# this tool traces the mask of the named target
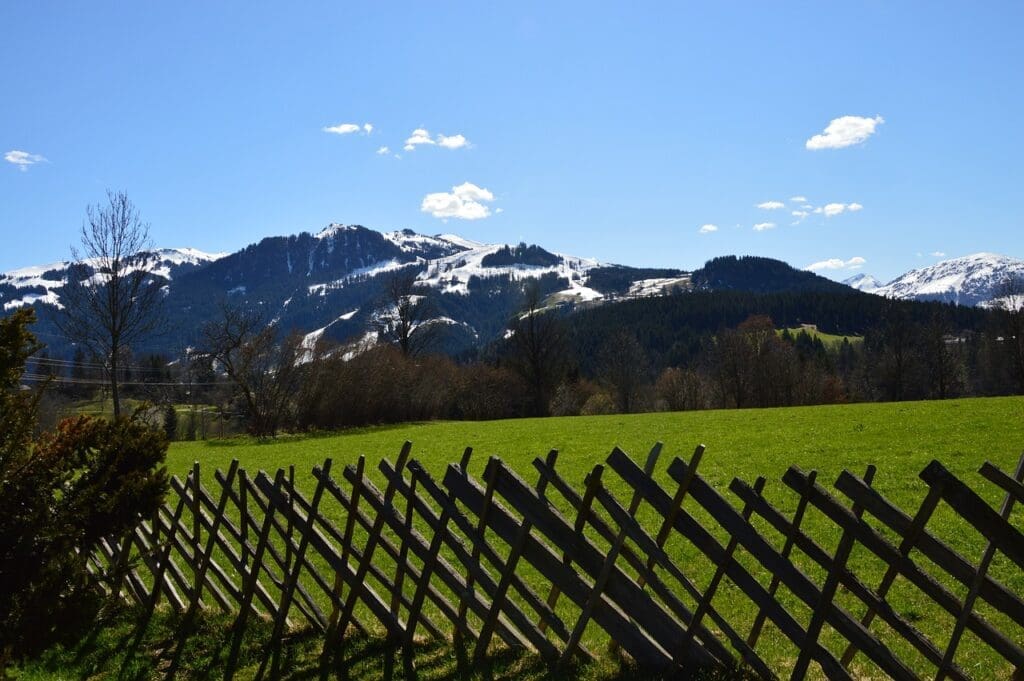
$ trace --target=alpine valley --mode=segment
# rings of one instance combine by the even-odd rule
[[[1024,261],[986,253],[948,261],[904,275],[885,285],[864,274],[841,284],[768,258],[726,256],[710,261],[699,270],[630,267],[552,252],[538,246],[480,243],[449,234],[428,236],[409,231],[378,232],[358,225],[332,224],[315,234],[269,237],[233,253],[208,253],[191,248],[160,249],[152,252],[154,284],[164,287],[168,330],[143,350],[175,354],[195,343],[202,324],[218,316],[224,303],[258,309],[266,321],[286,331],[301,330],[310,342],[323,338],[342,343],[374,340],[380,319],[391,313],[387,287],[396,277],[413,278],[416,294],[431,295],[432,322],[446,326],[441,348],[452,355],[477,350],[503,338],[509,321],[522,306],[524,282],[535,279],[546,304],[567,311],[587,310],[617,303],[696,292],[741,291],[753,294],[820,293],[860,296],[874,293],[902,299],[943,301],[982,306],[990,304],[1007,278],[1024,276]],[[53,321],[62,306],[61,293],[70,276],[84,278],[96,274],[90,267],[72,268],[67,261],[21,269],[0,275],[0,305],[5,314],[24,306],[34,306],[40,319],[35,330],[57,357],[71,352]]]

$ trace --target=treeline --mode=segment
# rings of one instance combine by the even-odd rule
[[[333,429],[360,425],[441,419],[497,419],[531,416],[621,413],[657,410],[762,407],[1024,393],[1024,314],[1019,310],[991,310],[892,300],[855,292],[699,292],[627,302],[576,312],[544,307],[549,281],[521,284],[516,309],[501,340],[476,353],[455,358],[442,353],[446,335],[459,331],[441,317],[431,293],[409,277],[396,278],[388,293],[387,313],[374,323],[377,339],[338,345],[320,337],[315,343],[298,332],[285,335],[254,313],[225,306],[219,319],[206,325],[198,346],[174,362],[151,356],[134,368],[151,370],[164,381],[128,381],[134,393],[165,405],[188,402],[208,405],[197,428],[194,410],[185,415],[168,435],[191,438],[243,429],[262,437],[284,430]],[[848,334],[853,338],[823,341],[818,332]],[[212,412],[216,427],[205,426]]]
[[[281,428],[326,429],[368,424],[437,419],[495,419],[529,416],[619,413],[658,410],[761,407],[1024,393],[1024,318],[1020,311],[961,308],[948,305],[893,301],[858,293],[781,293],[762,295],[731,292],[685,294],[570,313],[544,308],[541,288],[527,284],[521,309],[512,319],[504,339],[474,356],[456,360],[430,351],[440,329],[416,308],[429,305],[429,298],[406,291],[413,304],[394,307],[408,318],[394,322],[408,337],[381,334],[387,342],[370,347],[321,345],[309,350],[289,398],[274,408]],[[814,318],[825,318],[820,331],[857,330],[858,338],[824,342],[814,330],[787,331]],[[298,349],[284,353],[280,361],[292,365]],[[296,347],[297,338],[275,347]],[[269,375],[295,374],[271,368]]]

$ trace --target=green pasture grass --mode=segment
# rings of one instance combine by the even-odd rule
[[[413,442],[412,455],[440,482],[449,463],[457,462],[467,446],[475,448],[469,472],[479,480],[489,456],[497,456],[531,484],[538,478],[531,461],[553,449],[559,450],[557,471],[580,491],[586,475],[618,445],[641,466],[653,444],[659,441],[665,445],[654,476],[671,495],[676,485],[665,472],[675,456],[688,460],[697,444],[707,445],[700,472],[734,507],[741,504],[728,488],[734,477],[752,484],[759,475],[767,479],[764,496],[790,518],[799,497],[780,480],[790,465],[818,472],[818,482],[829,489],[844,468],[860,476],[869,463],[878,466],[874,487],[912,516],[928,489],[917,475],[934,458],[974,487],[993,507],[1002,500],[999,491],[976,472],[986,459],[1011,472],[1024,445],[1024,397],[917,402],[513,420],[485,422],[435,422],[357,429],[339,433],[284,435],[264,442],[248,438],[173,443],[167,460],[171,473],[184,477],[195,461],[200,461],[204,485],[217,497],[214,469],[226,470],[234,458],[252,475],[294,465],[297,485],[309,497],[313,488],[312,467],[333,458],[333,477],[350,490],[342,470],[365,454],[369,476],[380,489],[385,483],[376,466],[384,458],[394,461],[405,440]],[[888,596],[895,609],[944,648],[954,620],[901,577]],[[975,564],[984,549],[984,540],[946,507],[940,506],[927,528]],[[726,578],[713,601],[714,608],[745,637],[758,611],[751,601]],[[982,678],[1009,678],[1012,670],[983,644],[968,633],[957,656],[958,663]],[[665,550],[702,592],[716,568],[686,539],[673,534]],[[796,648],[770,623],[756,646],[759,654],[783,677],[795,660]],[[589,626],[582,643],[601,660],[576,676],[620,674],[606,653],[607,637],[595,626]],[[834,552],[840,538],[837,528],[818,511],[810,509],[802,527],[829,552]],[[870,587],[878,585],[886,566],[860,546],[849,559],[852,570]],[[872,627],[895,652],[926,676],[934,672],[923,657],[877,622]],[[1014,592],[1024,593],[1024,574],[1000,554],[989,571]],[[1013,640],[1024,640],[1024,630],[986,604],[978,609]],[[684,505],[723,545],[730,537],[692,498]],[[777,596],[803,627],[811,618],[811,609],[782,587]],[[451,649],[436,649],[441,679],[463,674]],[[608,469],[602,480],[623,506],[629,503],[628,487]],[[519,670],[532,669],[537,660],[504,652],[496,664]],[[825,572],[797,550],[792,559],[820,586]],[[544,599],[550,585],[527,565],[519,575]],[[771,576],[742,549],[736,557],[766,587]],[[637,518],[650,534],[656,534],[660,519],[648,505],[641,505]],[[580,608],[563,597],[555,610],[571,630]],[[320,506],[324,517],[341,528],[345,513],[329,498]],[[880,678],[879,672],[859,655],[852,670],[857,678]],[[837,600],[858,619],[865,607],[842,588]],[[962,599],[967,589],[929,564],[928,570]],[[826,625],[821,639],[837,656],[843,651],[843,640]],[[760,520],[755,524],[771,544],[780,548],[785,539]],[[571,523],[576,514],[554,491],[548,497]],[[695,601],[674,581],[669,586],[692,611]],[[395,567],[377,551],[374,562],[385,572]],[[590,528],[587,536],[604,551],[609,545]],[[501,557],[508,555],[508,546],[498,540],[494,544]],[[1024,510],[1012,516],[1017,527],[1024,527]],[[639,575],[620,558],[618,564],[633,578]],[[366,532],[357,532],[356,546],[365,545]],[[416,586],[405,579],[407,597]],[[894,533],[881,529],[884,535],[898,543]],[[557,550],[557,539],[545,538]],[[914,560],[928,562],[915,552]]]
[[[851,344],[863,343],[863,336],[825,333],[816,329],[801,327],[789,327],[791,328],[778,330],[779,335],[788,330],[795,338],[800,332],[805,331],[813,338],[821,339],[826,346],[831,348],[840,346],[845,339]]]

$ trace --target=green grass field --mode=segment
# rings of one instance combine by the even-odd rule
[[[479,475],[488,456],[495,454],[526,477],[533,478],[531,461],[552,448],[560,450],[559,467],[568,480],[578,482],[617,445],[641,462],[655,441],[663,441],[665,466],[675,454],[687,458],[698,443],[708,446],[701,471],[724,489],[735,475],[751,482],[759,474],[768,478],[767,495],[781,488],[780,478],[791,464],[818,470],[822,482],[833,480],[844,467],[860,473],[869,462],[878,466],[877,486],[896,501],[909,506],[919,500],[925,487],[916,476],[934,457],[968,480],[981,480],[974,472],[985,459],[1010,469],[1024,447],[1024,397],[919,402],[840,405],[771,409],[730,410],[509,420],[484,422],[439,422],[367,428],[335,434],[281,437],[262,442],[247,438],[173,443],[167,461],[172,474],[185,475],[194,460],[200,461],[207,475],[215,468],[226,469],[233,457],[250,471],[272,471],[294,463],[300,476],[330,456],[337,466],[354,463],[360,454],[367,456],[370,471],[381,457],[394,459],[406,439],[413,442],[413,453],[435,477],[443,474],[446,464],[457,461],[467,445],[476,451],[470,471]]]
[[[844,339],[853,344],[863,343],[863,337],[854,335],[841,335],[826,333],[812,328],[796,327],[792,327],[787,329],[795,338],[801,331],[805,331],[813,338],[821,339],[824,345],[829,348],[835,348],[842,344]],[[781,334],[784,330],[777,330]]]
[[[752,482],[760,474],[768,479],[765,496],[789,515],[795,509],[796,497],[780,480],[790,464],[819,471],[819,482],[828,488],[843,468],[860,474],[869,463],[879,466],[874,487],[913,515],[927,488],[916,476],[934,457],[964,479],[995,505],[1002,495],[975,472],[986,459],[1011,472],[1024,445],[1024,397],[906,403],[845,405],[759,410],[737,410],[516,420],[489,422],[438,422],[369,428],[335,434],[283,436],[265,443],[246,438],[172,444],[167,462],[172,473],[183,477],[196,459],[202,463],[204,484],[214,490],[213,470],[226,468],[234,457],[251,473],[295,464],[298,485],[311,491],[310,469],[330,456],[334,461],[335,479],[341,479],[341,468],[363,455],[378,487],[384,483],[375,468],[381,458],[394,459],[405,440],[413,441],[413,453],[436,479],[442,477],[447,464],[458,460],[467,445],[476,451],[469,471],[478,478],[489,455],[499,456],[528,481],[537,479],[531,462],[553,448],[561,451],[558,466],[562,476],[579,487],[587,473],[617,445],[641,463],[656,440],[666,445],[656,475],[671,491],[666,469],[673,456],[689,457],[698,442],[708,446],[700,472],[737,506],[738,502],[726,489],[734,476]],[[889,597],[895,608],[943,647],[953,620],[913,588],[899,580]],[[941,507],[927,527],[975,563],[984,543],[948,510]],[[969,634],[956,660],[983,678],[1009,678],[1010,671],[991,651]],[[665,547],[701,588],[715,568],[686,541],[676,536]],[[749,601],[734,588],[723,588],[715,598],[715,607],[744,633],[755,615]],[[770,624],[757,647],[782,673],[792,661],[793,646]],[[878,584],[885,566],[860,546],[851,558],[851,565],[868,585]],[[534,662],[519,657],[502,662],[480,677],[544,676]],[[831,552],[839,538],[833,525],[817,512],[809,512],[803,527]],[[1024,574],[1002,557],[991,569],[1012,590],[1024,593]],[[451,651],[424,651],[438,658],[437,678],[460,677],[465,671]],[[583,677],[608,678],[624,674],[618,666],[607,662],[580,672]],[[783,590],[780,596],[799,622],[807,623],[811,610]],[[982,613],[1021,641],[1024,633],[986,605]],[[887,638],[901,658],[931,669],[910,646]],[[592,626],[583,641],[592,650],[604,650],[604,634]],[[795,560],[820,585],[825,573],[800,554]],[[603,477],[608,487],[625,503],[625,486],[610,472]],[[658,524],[652,511],[642,506],[639,519],[652,533]],[[864,609],[850,594],[841,594],[841,602],[857,615]],[[578,611],[561,600],[558,613],[570,623]],[[308,653],[300,646],[293,649],[297,664],[309,666]],[[524,578],[546,593],[544,580],[526,570]],[[855,662],[855,676],[875,679],[870,668]],[[843,645],[827,627],[823,639],[835,650]],[[27,678],[51,678],[41,667],[31,666]],[[390,653],[379,650],[371,669],[378,670]],[[949,579],[940,579],[962,597],[966,590]],[[778,547],[783,542],[779,534],[765,530],[766,537]],[[340,509],[327,510],[325,515],[340,523]],[[1013,516],[1018,527],[1024,526],[1024,510]],[[743,557],[748,569],[759,569],[747,555]],[[53,665],[67,664],[65,656],[56,655]],[[143,658],[132,664],[153,665]]]

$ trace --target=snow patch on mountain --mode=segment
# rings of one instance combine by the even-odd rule
[[[510,276],[517,279],[536,278],[552,273],[569,281],[571,289],[583,291],[582,276],[590,269],[601,265],[597,260],[582,258],[556,253],[551,254],[558,257],[558,263],[550,266],[518,264],[498,266],[487,266],[482,262],[485,258],[509,246],[505,244],[490,244],[476,247],[434,260],[428,261],[426,270],[417,277],[418,283],[439,289],[443,293],[466,295],[469,291],[469,280],[474,277],[483,279],[501,276]]]
[[[676,288],[688,289],[691,284],[690,274],[679,277],[659,278],[643,279],[632,282],[627,293],[627,297],[649,297],[663,295]]]

